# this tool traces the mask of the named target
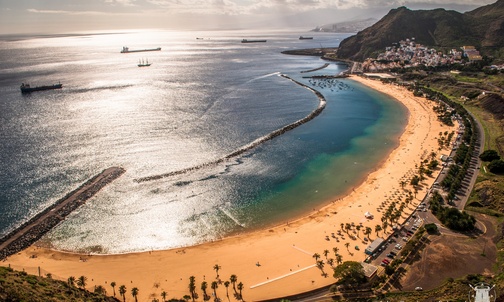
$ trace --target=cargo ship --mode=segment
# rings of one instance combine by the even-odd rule
[[[161,47],[150,49],[131,50],[130,51],[129,47],[123,47],[123,49],[119,52],[122,53],[130,53],[139,52],[156,51],[160,51],[161,49]]]
[[[267,40],[252,40],[244,39],[240,42],[243,43],[256,43],[263,42],[267,42]]]
[[[61,83],[50,85],[40,86],[32,87],[28,84],[22,83],[20,87],[22,93],[28,93],[36,91],[49,90],[56,89],[60,89],[62,88],[62,84]]]

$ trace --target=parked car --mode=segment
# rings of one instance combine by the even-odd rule
[[[387,259],[383,259],[382,262],[388,264],[391,262]]]
[[[397,256],[397,253],[394,251],[390,251],[390,254],[394,256]]]
[[[391,253],[388,254],[386,256],[390,258],[394,258],[396,256]]]
[[[398,244],[397,245],[396,243],[395,248],[399,250],[402,249],[402,245]]]
[[[415,290],[417,291],[421,291],[424,289],[421,287],[416,287]]]

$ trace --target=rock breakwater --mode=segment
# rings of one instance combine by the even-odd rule
[[[2,238],[0,240],[0,259],[4,259],[9,256],[22,250],[39,240],[45,234],[62,221],[73,211],[82,205],[90,198],[95,195],[98,191],[123,174],[125,170],[119,167],[112,167],[104,170],[84,183],[79,187],[57,201],[52,205],[41,212]]]
[[[163,174],[149,176],[135,179],[135,181],[139,183],[143,182],[156,180],[181,174],[218,164],[230,159],[238,156],[256,147],[261,144],[287,132],[313,119],[321,113],[325,109],[326,101],[323,95],[318,91],[310,87],[287,76],[282,74],[281,76],[313,92],[318,97],[319,103],[318,107],[305,117],[299,120],[285,126],[259,138],[248,144],[219,159],[188,168]]]

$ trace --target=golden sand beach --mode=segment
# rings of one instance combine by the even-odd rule
[[[406,195],[400,183],[414,175],[418,163],[432,152],[438,152],[438,133],[455,129],[440,123],[432,109],[433,104],[424,98],[414,97],[412,93],[399,86],[353,76],[352,79],[391,96],[406,106],[409,112],[409,119],[398,146],[362,183],[346,196],[337,200],[329,200],[326,206],[311,213],[300,219],[281,225],[187,248],[120,255],[82,255],[49,250],[35,245],[7,259],[2,265],[19,269],[23,268],[29,273],[38,274],[38,266],[45,272],[51,273],[54,278],[65,280],[70,276],[87,276],[87,289],[93,290],[94,286],[101,285],[112,295],[111,281],[117,284],[115,290],[118,296],[118,286],[123,285],[127,287],[126,301],[135,301],[130,291],[134,286],[139,289],[138,301],[151,301],[165,291],[169,298],[180,298],[190,294],[188,287],[190,275],[196,277],[196,290],[202,302],[201,282],[207,281],[209,296],[213,292],[210,286],[213,281],[227,281],[232,274],[236,275],[239,282],[243,283],[243,300],[254,301],[291,295],[315,289],[334,283],[333,272],[326,259],[335,259],[334,247],[344,260],[361,261],[365,259],[364,249],[367,244],[362,240],[364,227],[372,227],[371,240],[376,238],[375,226],[381,223],[382,211],[378,211],[381,204],[392,196]],[[335,235],[338,241],[331,235],[341,229],[341,223],[352,223],[363,226],[355,240],[342,231],[343,236]],[[404,217],[417,205],[426,193],[426,189],[417,193],[417,198],[406,208]],[[222,282],[216,290],[217,296],[226,300],[226,289]],[[324,266],[322,270],[315,265],[314,253],[319,254]],[[235,300],[231,284],[228,289],[231,302]],[[363,214],[368,211],[374,215],[374,219],[366,219]],[[435,178],[427,178],[424,188],[431,185]],[[221,267],[217,274],[213,267],[217,264]],[[383,237],[388,235],[381,231],[377,235]],[[327,258],[324,254],[325,249],[329,251]],[[361,250],[354,249],[357,244]]]

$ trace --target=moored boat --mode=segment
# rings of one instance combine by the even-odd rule
[[[62,84],[60,83],[57,84],[40,86],[32,87],[28,84],[22,83],[20,87],[22,93],[28,93],[36,91],[49,90],[56,89],[60,89],[62,88]]]

